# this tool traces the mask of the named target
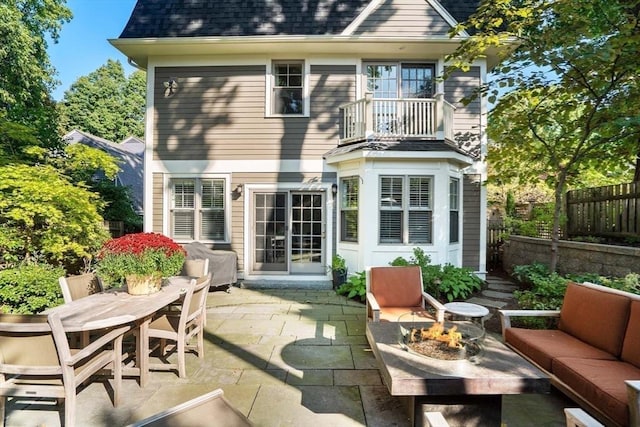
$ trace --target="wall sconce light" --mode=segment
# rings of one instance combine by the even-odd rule
[[[165,89],[165,97],[169,97],[173,95],[177,90],[178,86],[177,78],[171,76],[168,80],[163,82],[163,85]]]
[[[338,191],[338,187],[336,183],[333,183],[331,187],[332,198],[333,196],[334,200],[336,196]]]
[[[240,198],[242,194],[243,186],[243,184],[239,184],[232,190],[231,195],[233,200],[236,200]]]

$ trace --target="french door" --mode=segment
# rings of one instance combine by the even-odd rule
[[[257,273],[320,274],[325,273],[325,194],[321,192],[277,191],[253,191],[252,196],[252,257],[252,270]]]

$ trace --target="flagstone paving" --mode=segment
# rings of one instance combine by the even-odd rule
[[[125,379],[123,386],[123,404],[117,408],[112,408],[110,393],[103,383],[92,383],[78,393],[78,426],[122,426],[221,387],[227,400],[257,426],[365,426],[374,427],[409,426],[403,399],[390,396],[380,377],[374,357],[365,338],[365,306],[336,295],[334,291],[253,289],[233,288],[229,292],[211,292],[208,298],[208,313],[205,338],[205,356],[202,360],[191,354],[187,356],[187,378],[181,379],[173,372],[152,372],[148,386],[142,390],[134,379]],[[505,425],[517,427],[538,426],[565,426],[563,408],[573,404],[555,392],[549,395],[505,396],[503,412]],[[60,417],[54,407],[28,407],[18,410],[21,406],[12,401],[8,403],[6,426],[60,426]]]

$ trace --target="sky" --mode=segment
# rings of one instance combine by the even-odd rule
[[[136,69],[127,63],[127,58],[107,41],[118,37],[126,24],[137,0],[67,0],[67,5],[74,15],[71,21],[63,25],[58,43],[49,42],[48,53],[52,64],[58,72],[57,78],[61,83],[53,93],[53,98],[58,101],[62,99],[64,93],[79,77],[88,75],[106,63],[108,59],[119,60],[123,66],[127,76]]]

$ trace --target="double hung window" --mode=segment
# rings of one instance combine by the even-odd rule
[[[225,194],[225,180],[221,178],[175,178],[170,181],[171,195],[170,225],[171,237],[177,240],[220,241],[226,241],[226,216],[225,207],[226,203]]]
[[[433,178],[429,176],[380,176],[379,208],[379,243],[388,243],[413,244],[420,243],[432,243],[432,188]]]
[[[340,205],[340,233],[342,241],[354,242],[358,242],[358,208],[359,186],[359,176],[342,178],[340,182],[340,192],[341,196]]]
[[[272,114],[279,115],[300,115],[304,114],[304,63],[301,61],[279,61],[273,63],[273,69],[272,73],[273,77],[272,110]]]
[[[456,178],[450,178],[449,185],[449,203],[450,207],[449,214],[449,225],[450,229],[449,234],[449,239],[450,243],[455,243],[459,242],[459,180]]]

